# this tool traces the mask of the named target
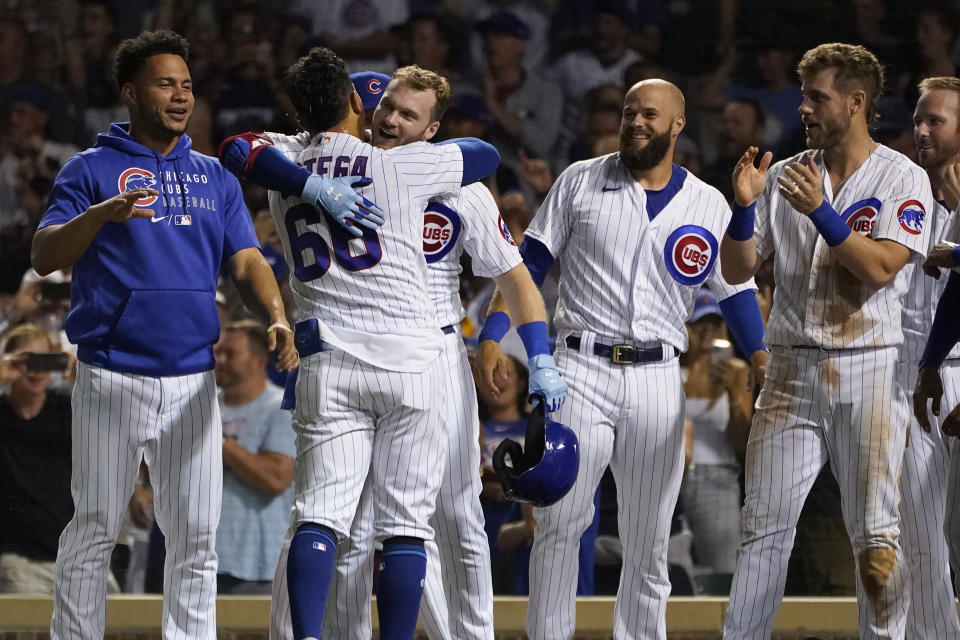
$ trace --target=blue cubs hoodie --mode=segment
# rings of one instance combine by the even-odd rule
[[[78,345],[78,357],[82,362],[114,371],[161,377],[193,374],[213,368],[212,346],[220,334],[215,298],[217,280],[223,261],[241,249],[259,246],[236,178],[224,169],[216,159],[192,151],[190,138],[183,134],[174,149],[166,157],[137,142],[128,134],[128,123],[114,123],[106,134],[99,134],[96,145],[76,155],[59,172],[39,227],[65,223],[91,207],[116,195],[142,186],[158,190],[160,195],[139,200],[135,206],[154,211],[153,219],[135,218],[123,223],[106,222],[73,269],[71,308],[64,327],[70,340]]]

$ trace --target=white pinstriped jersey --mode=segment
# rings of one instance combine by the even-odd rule
[[[688,346],[685,326],[701,284],[707,283],[721,300],[740,291],[755,288],[752,280],[735,288],[724,281],[718,267],[720,241],[732,214],[721,193],[676,165],[672,181],[683,178],[682,187],[652,220],[647,210],[648,194],[620,161],[618,152],[573,164],[560,175],[525,235],[541,242],[560,261],[561,275],[555,325],[559,333],[590,331],[609,338],[637,342],[661,340],[683,351]]]
[[[428,288],[436,306],[440,326],[458,324],[465,316],[459,293],[462,254],[465,250],[472,259],[472,271],[480,277],[497,278],[522,263],[519,252],[504,223],[490,191],[482,183],[473,183],[462,188],[459,196],[428,205],[424,216],[423,247],[428,265]]]
[[[778,192],[777,180],[787,164],[800,160],[808,153],[812,153],[824,179],[824,197],[855,231],[876,240],[891,239],[912,250],[911,261],[915,262],[927,251],[929,236],[928,211],[932,211],[933,198],[929,181],[924,171],[905,156],[880,144],[865,161],[844,183],[835,197],[820,151],[801,153],[770,168],[764,192],[757,201],[755,229],[756,249],[762,259],[774,254],[774,277],[777,284],[765,340],[768,346],[816,345],[827,349],[896,346],[902,344],[902,298],[909,283],[910,269],[903,269],[889,285],[873,293],[839,262],[807,216],[796,211]]]
[[[320,320],[321,338],[374,365],[396,370],[421,370],[440,353],[440,324],[427,290],[426,264],[422,244],[424,209],[431,198],[458,195],[462,176],[462,154],[457,146],[414,143],[385,152],[345,133],[323,133],[312,137],[306,132],[291,136],[273,133],[265,134],[290,159],[317,174],[333,176],[360,175],[372,178],[374,183],[360,191],[386,211],[386,223],[375,231],[365,230],[363,238],[354,238],[336,224],[330,224],[316,208],[295,196],[285,198],[277,192],[269,192],[270,205],[291,271],[290,282],[295,297],[294,314],[297,321],[314,316]]]
[[[934,279],[923,272],[920,262],[913,262],[904,267],[911,270],[908,287],[903,300],[903,321],[904,343],[901,349],[901,359],[914,363],[920,360],[931,328],[938,301],[946,285],[949,271],[942,271],[940,279]],[[935,200],[932,205],[934,214],[927,217],[929,226],[930,240],[927,254],[939,241],[950,239],[954,234],[954,215],[941,203]],[[960,358],[960,344],[956,344],[950,352],[948,358]]]

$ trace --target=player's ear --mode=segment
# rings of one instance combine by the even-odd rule
[[[364,112],[363,104],[359,95],[355,89],[354,90],[351,95],[350,102],[350,106],[354,113],[361,117]]]
[[[672,128],[675,136],[680,134],[680,132],[684,129],[686,122],[685,115],[680,115],[675,117]]]
[[[850,111],[850,115],[853,116],[864,111],[866,100],[866,92],[862,90],[857,90],[852,93],[849,99]]]
[[[125,105],[131,106],[136,104],[136,91],[132,82],[124,82],[120,89],[121,96]]]
[[[428,141],[433,138],[438,130],[440,125],[440,121],[433,121],[428,127],[425,132],[423,137],[424,141]]]

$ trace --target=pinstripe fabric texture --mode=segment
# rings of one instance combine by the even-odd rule
[[[162,632],[165,640],[216,639],[216,569],[215,534],[220,515],[222,483],[222,429],[213,371],[178,377],[156,378],[114,372],[80,363],[73,393],[73,462],[71,486],[76,513],[61,535],[55,572],[57,585],[51,639],[103,638],[105,621],[106,570],[137,477],[141,457],[148,466],[154,490],[155,516],[166,536],[167,552],[165,564]]]
[[[857,580],[861,639],[903,638],[908,597],[904,560],[899,541],[898,482],[906,436],[907,402],[898,378],[897,348],[841,350],[773,348],[765,383],[758,399],[747,450],[745,503],[742,515],[743,529],[724,632],[724,638],[757,640],[769,638],[784,589],[788,561],[800,512],[815,479],[828,460],[841,489],[843,517],[856,555],[870,548],[890,549],[895,559],[895,566],[876,597],[865,596],[862,580]]]
[[[960,532],[960,448],[949,438],[944,438],[944,442],[950,445],[950,449],[947,473],[944,524],[950,561],[954,574],[954,590],[960,588]],[[944,390],[941,415],[960,404],[960,360],[947,360],[940,369]]]
[[[960,639],[960,624],[954,607],[946,536],[944,527],[950,450],[950,439],[941,434],[938,417],[929,415],[932,428],[930,435],[921,429],[911,412],[909,416],[910,444],[905,450],[903,471],[900,478],[901,494],[901,523],[902,545],[909,570],[910,605],[907,616],[907,636],[913,638]],[[912,263],[905,268],[912,271],[909,286],[903,300],[903,321],[904,343],[900,350],[902,366],[900,379],[905,394],[911,398],[916,383],[919,364],[939,299],[946,285],[946,272],[938,279],[927,276],[918,264]],[[930,225],[930,247],[953,233],[951,211],[937,201],[927,221]],[[950,354],[951,359],[960,355],[960,345],[955,345]],[[942,404],[948,412],[952,406],[945,397]]]

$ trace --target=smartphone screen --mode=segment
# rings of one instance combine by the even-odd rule
[[[63,371],[67,368],[68,358],[67,354],[60,352],[40,352],[36,353],[32,353],[27,357],[26,366],[28,371],[37,372],[52,372]]]

